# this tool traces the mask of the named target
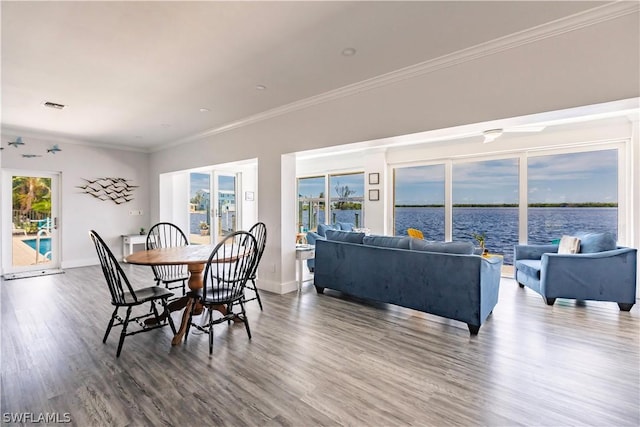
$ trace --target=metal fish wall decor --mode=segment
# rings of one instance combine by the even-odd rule
[[[93,180],[83,179],[87,183],[84,185],[76,187],[83,190],[83,192],[104,201],[106,200],[110,200],[117,204],[122,204],[133,200],[133,190],[139,186],[130,185],[130,180],[124,178],[110,177],[105,177],[101,178],[97,178]]]

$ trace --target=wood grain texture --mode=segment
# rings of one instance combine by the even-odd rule
[[[212,251],[217,246],[213,245],[189,245],[176,247],[160,248],[149,250],[135,252],[126,257],[126,262],[131,264],[144,265],[173,265],[196,264],[202,264],[206,263]]]
[[[620,312],[616,303],[596,302],[579,303],[559,298],[553,307],[546,306],[538,294],[519,288],[513,280],[502,278],[500,301],[477,337],[470,337],[465,324],[385,304],[367,303],[330,290],[319,296],[309,283],[300,293],[278,295],[262,292],[263,312],[256,303],[247,306],[254,339],[248,340],[242,323],[217,325],[212,358],[208,353],[207,335],[190,335],[187,343],[171,347],[171,331],[167,328],[127,338],[120,359],[114,357],[117,340],[111,336],[105,345],[100,342],[112,309],[99,266],[65,270],[65,274],[1,282],[1,413],[69,412],[74,426],[219,425],[278,426],[489,425],[493,426],[544,425],[640,426],[640,312],[637,305],[629,312]],[[138,288],[154,283],[150,268],[124,264],[124,270]]]

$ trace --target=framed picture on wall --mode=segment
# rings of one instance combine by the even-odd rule
[[[379,173],[369,173],[368,178],[369,183],[370,185],[374,185],[379,184]]]
[[[378,201],[379,199],[379,190],[377,189],[373,189],[369,190],[369,200],[372,201]]]

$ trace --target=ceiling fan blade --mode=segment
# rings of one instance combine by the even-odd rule
[[[539,132],[545,129],[547,127],[544,125],[534,125],[530,126],[526,126],[510,128],[504,130],[504,132],[510,132],[514,133],[519,132]]]

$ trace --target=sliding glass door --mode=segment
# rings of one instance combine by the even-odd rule
[[[508,159],[454,163],[452,175],[452,236],[453,240],[467,240],[479,245],[477,238],[483,237],[486,247],[491,253],[503,255],[505,264],[513,264],[513,249],[519,240],[519,219],[518,215],[519,185],[519,162],[517,158]]]
[[[491,252],[504,255],[504,264],[513,264],[513,247],[520,242],[534,244],[549,244],[560,239],[562,235],[580,232],[610,232],[619,237],[619,225],[625,222],[618,217],[624,212],[618,208],[618,187],[623,180],[617,144],[610,144],[597,149],[549,154],[549,151],[514,153],[513,157],[483,160],[456,159],[446,160],[442,164],[394,168],[394,235],[407,235],[407,228],[419,228],[428,240],[443,241],[450,231],[453,240],[473,241],[477,246],[476,236],[484,236],[487,249]],[[451,195],[446,197],[447,184],[451,186]],[[447,217],[447,207],[451,207],[451,218]],[[450,178],[446,171],[451,166]]]
[[[445,164],[398,168],[394,172],[394,235],[407,235],[407,228],[413,228],[418,229],[423,232],[425,239],[443,241],[445,236]]]
[[[528,159],[528,243],[533,244],[546,244],[561,238],[564,233],[569,235],[579,232],[610,232],[617,237],[618,233],[618,149],[550,155],[532,157]]]

